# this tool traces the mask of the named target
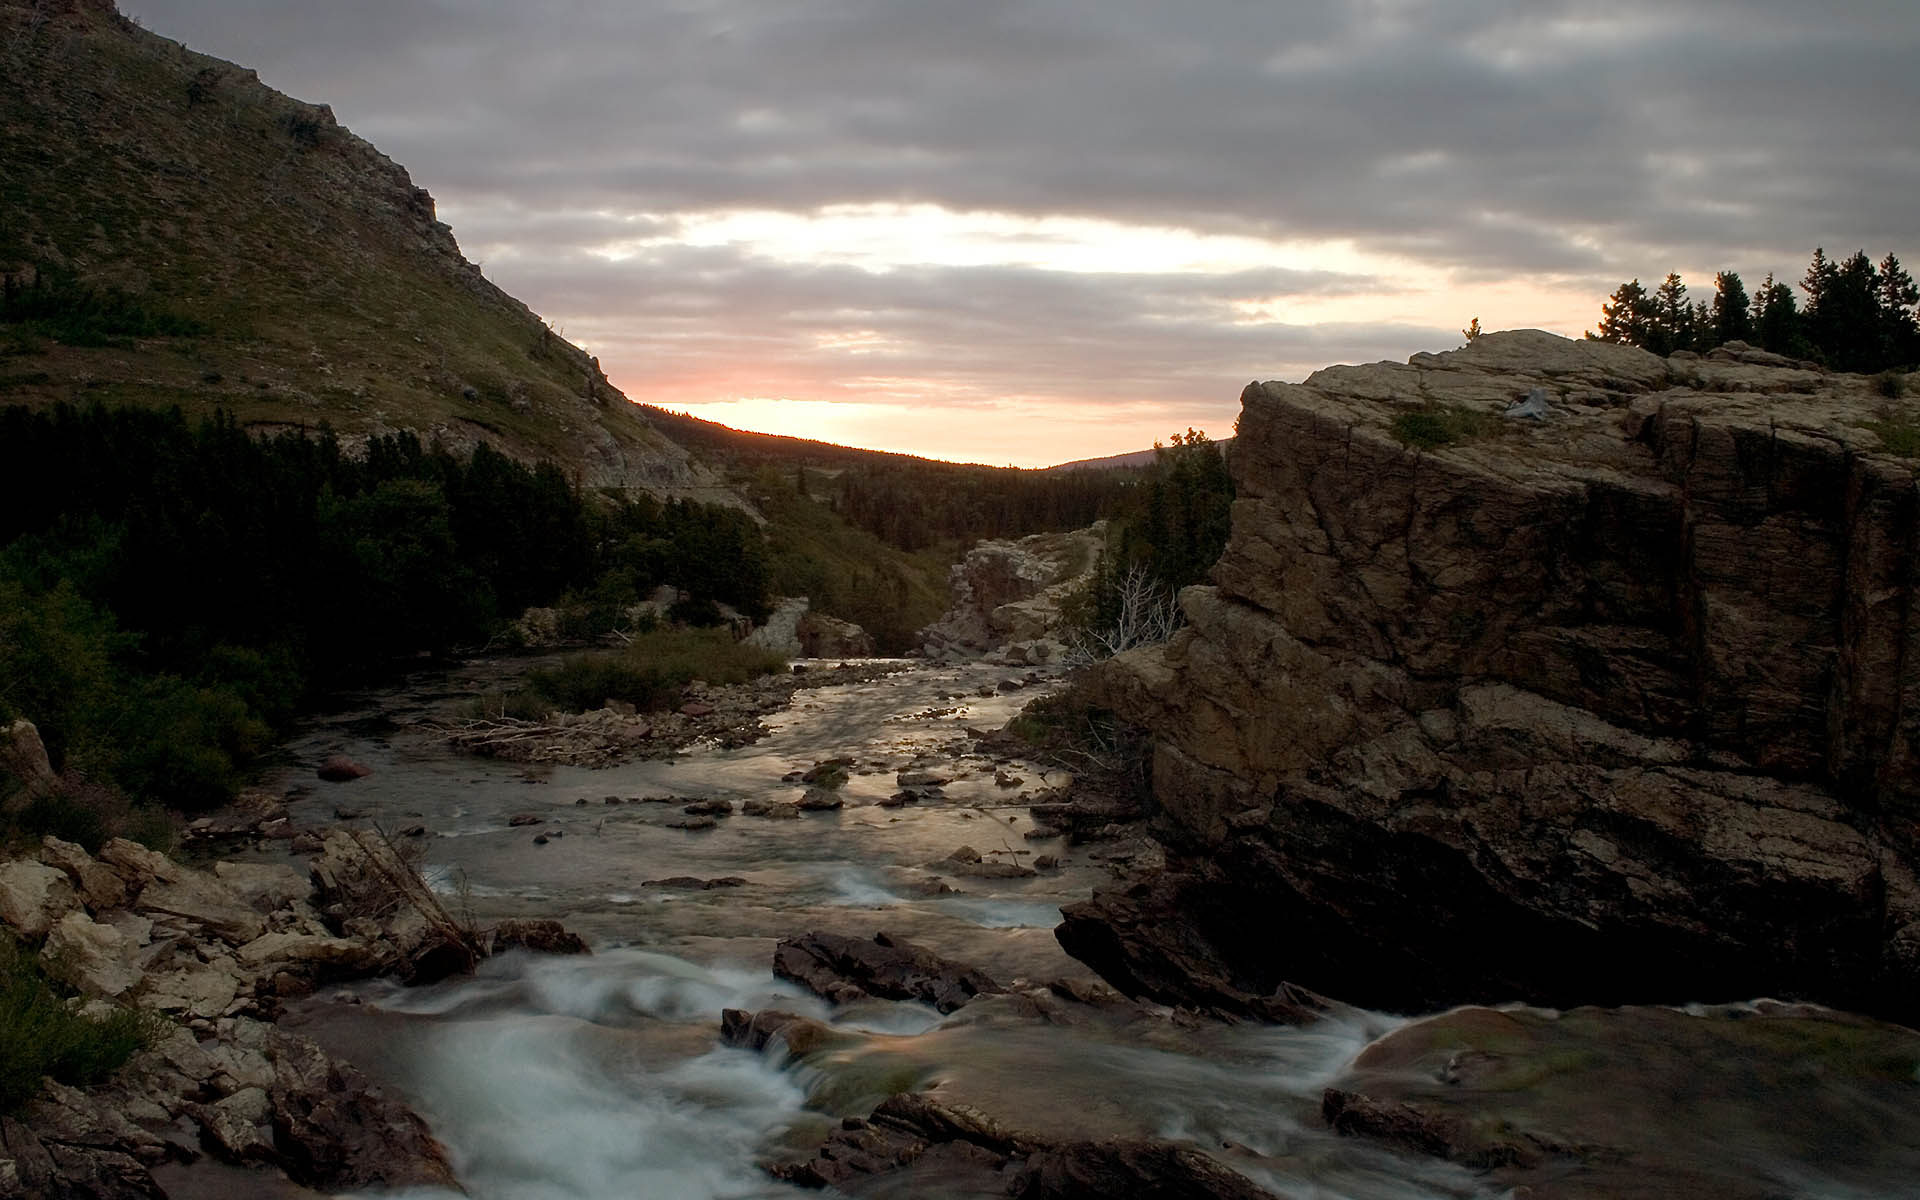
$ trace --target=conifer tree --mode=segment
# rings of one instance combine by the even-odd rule
[[[1653,303],[1636,277],[1619,286],[1602,306],[1602,318],[1597,331],[1588,333],[1588,339],[1645,347],[1648,343],[1653,324]]]
[[[1801,330],[1802,319],[1791,287],[1774,279],[1770,272],[1766,281],[1755,296],[1753,310],[1753,334],[1759,346],[1771,352],[1799,356],[1805,353],[1804,335]]]
[[[1876,298],[1881,329],[1883,365],[1910,365],[1920,358],[1920,322],[1916,322],[1915,306],[1920,303],[1920,288],[1894,255],[1889,252],[1879,266]]]
[[[1657,290],[1655,296],[1651,335],[1647,348],[1658,354],[1665,355],[1677,350],[1692,348],[1692,310],[1687,301],[1686,287],[1678,274],[1670,272]]]
[[[1710,322],[1713,344],[1718,345],[1737,340],[1748,341],[1752,335],[1752,324],[1749,312],[1749,301],[1742,279],[1737,273],[1722,271],[1715,276],[1715,294]]]

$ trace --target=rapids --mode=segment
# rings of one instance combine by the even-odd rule
[[[375,768],[366,780],[319,788],[293,805],[297,823],[322,824],[351,807],[388,829],[426,824],[424,872],[457,916],[555,916],[593,943],[592,957],[543,958],[514,954],[486,962],[475,976],[416,990],[377,980],[296,1003],[284,1020],[407,1094],[448,1147],[459,1177],[478,1200],[607,1200],[789,1197],[797,1192],[758,1169],[767,1157],[811,1149],[842,1116],[863,1115],[891,1092],[933,1086],[943,1100],[977,1105],[1012,1127],[1052,1136],[1150,1135],[1190,1140],[1281,1197],[1407,1200],[1504,1195],[1466,1168],[1331,1134],[1320,1119],[1321,1094],[1368,1045],[1406,1023],[1403,1018],[1348,1009],[1302,1029],[1089,1014],[1051,1025],[1006,997],[983,997],[946,1018],[921,1005],[876,1001],[835,1010],[770,974],[774,941],[812,929],[859,935],[894,931],[1006,981],[1092,978],[1051,937],[1058,909],[1109,876],[1108,856],[1152,855],[1138,845],[1025,840],[1031,820],[1018,788],[996,783],[996,766],[1037,790],[1048,777],[1042,765],[979,758],[965,729],[1000,726],[1047,683],[1002,694],[997,667],[921,667],[872,682],[802,691],[759,743],[598,770],[528,766],[456,755],[408,722],[446,709],[503,667],[483,664],[367,698],[362,707],[317,724],[288,750],[303,765],[340,750]],[[735,814],[708,831],[666,828],[680,806],[642,798],[796,798],[801,787],[782,778],[834,756],[855,759],[844,808],[781,821]],[[720,1011],[782,1007],[831,1022],[849,1038],[800,1064],[719,1044]],[[1064,868],[1025,879],[956,878],[939,863],[963,843],[1003,862],[1021,852],[1062,854]],[[910,766],[954,775],[943,802],[888,809],[875,806]],[[1812,1167],[1753,1163],[1787,1195],[1848,1196]],[[741,877],[740,886],[695,890],[646,885],[667,876]],[[880,1178],[860,1196],[968,1196]],[[537,814],[537,826],[509,827],[518,813]],[[412,1200],[446,1200],[452,1194],[411,1192]]]

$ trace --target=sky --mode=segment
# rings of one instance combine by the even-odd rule
[[[1673,0],[1567,4],[1534,0],[660,0],[120,0],[149,29],[257,70],[267,84],[331,107],[341,122],[409,169],[485,274],[590,351],[630,398],[746,428],[967,461],[1030,466],[1140,449],[1188,427],[1229,436],[1246,382],[1458,346],[1466,323],[1581,334],[1619,281],[1681,272],[1694,299],[1710,299],[1716,270],[1798,281],[1814,246],[1920,262],[1919,11],[1915,0]]]

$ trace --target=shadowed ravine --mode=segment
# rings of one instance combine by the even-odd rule
[[[933,1087],[941,1102],[974,1105],[1012,1128],[1057,1138],[1152,1136],[1189,1140],[1279,1196],[1368,1198],[1499,1196],[1507,1188],[1465,1167],[1329,1131],[1321,1099],[1368,1045],[1405,1022],[1349,1009],[1305,1027],[1238,1025],[1093,1009],[1050,1023],[1013,997],[983,996],[947,1017],[916,1003],[874,1001],[834,1009],[769,972],[774,941],[810,930],[901,934],[1004,981],[1094,978],[1057,947],[1057,906],[1085,897],[1108,873],[1095,846],[1025,841],[1031,819],[1017,789],[996,786],[992,761],[970,757],[966,727],[1000,726],[1036,689],[981,699],[1004,668],[921,668],[870,683],[805,691],[757,745],[599,770],[540,768],[455,756],[403,724],[466,691],[474,681],[456,677],[371,698],[367,708],[327,721],[289,749],[299,763],[341,749],[375,768],[373,776],[295,802],[296,817],[318,823],[350,805],[390,829],[417,822],[429,828],[424,868],[452,907],[469,905],[482,922],[506,916],[556,916],[594,944],[590,958],[497,958],[473,977],[413,990],[378,981],[300,1001],[286,1021],[405,1092],[448,1146],[461,1181],[481,1200],[611,1200],[632,1197],[773,1197],[799,1194],[762,1172],[761,1160],[805,1157],[843,1117],[864,1115],[892,1092]],[[1809,1144],[1791,1111],[1756,1120],[1755,1108],[1870,1113],[1879,1147],[1920,1145],[1916,1114],[1782,1054],[1783,1084],[1761,1068],[1736,1076],[1747,1095],[1714,1094],[1703,1112],[1732,1115],[1673,1130],[1661,1147],[1709,1178],[1742,1177],[1784,1196],[1888,1195],[1909,1183],[1914,1163],[1883,1149],[1873,1163]],[[842,754],[858,760],[843,810],[778,820],[736,815],[703,832],[665,828],[679,805],[626,802],[629,797],[793,798],[800,790],[781,776]],[[829,1021],[846,1039],[798,1064],[719,1043],[724,1008],[780,1008]],[[1026,879],[956,878],[933,864],[961,846],[1063,854],[1065,868]],[[1700,1049],[1686,1029],[1726,1019],[1683,1020],[1681,1033],[1633,1034],[1651,1088],[1683,1090]],[[948,784],[946,802],[880,809],[899,769],[934,756],[975,775]],[[986,1196],[976,1181],[876,1176],[854,1195]],[[742,885],[701,891],[642,886],[665,876],[742,877]],[[1017,762],[1006,767],[1036,789],[1043,771]],[[540,825],[512,829],[507,817],[531,811]],[[1724,1082],[1701,1076],[1692,1085],[1711,1094]]]

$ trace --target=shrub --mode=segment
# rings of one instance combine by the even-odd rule
[[[1403,411],[1393,417],[1389,427],[1392,435],[1403,444],[1422,450],[1429,450],[1486,435],[1494,430],[1498,419],[1488,414],[1456,405],[1431,405],[1420,409]]]
[[[534,672],[529,676],[530,689],[559,709],[578,712],[600,707],[608,700],[623,701],[641,709],[660,709],[675,705],[686,685],[697,679],[714,684],[733,684],[784,669],[785,659],[777,653],[735,641],[725,629],[665,629],[642,635],[623,650],[572,656],[558,667]]]
[[[1890,369],[1881,372],[1874,377],[1874,387],[1879,394],[1890,399],[1897,399],[1906,395],[1907,383],[1905,373]]]
[[[22,952],[10,936],[0,935],[0,1112],[13,1112],[40,1091],[42,1078],[49,1075],[61,1083],[82,1086],[101,1081],[125,1063],[139,1049],[155,1039],[163,1025],[160,1019],[150,1014],[121,1009],[103,1018],[86,1017],[73,1010],[36,960]]]

